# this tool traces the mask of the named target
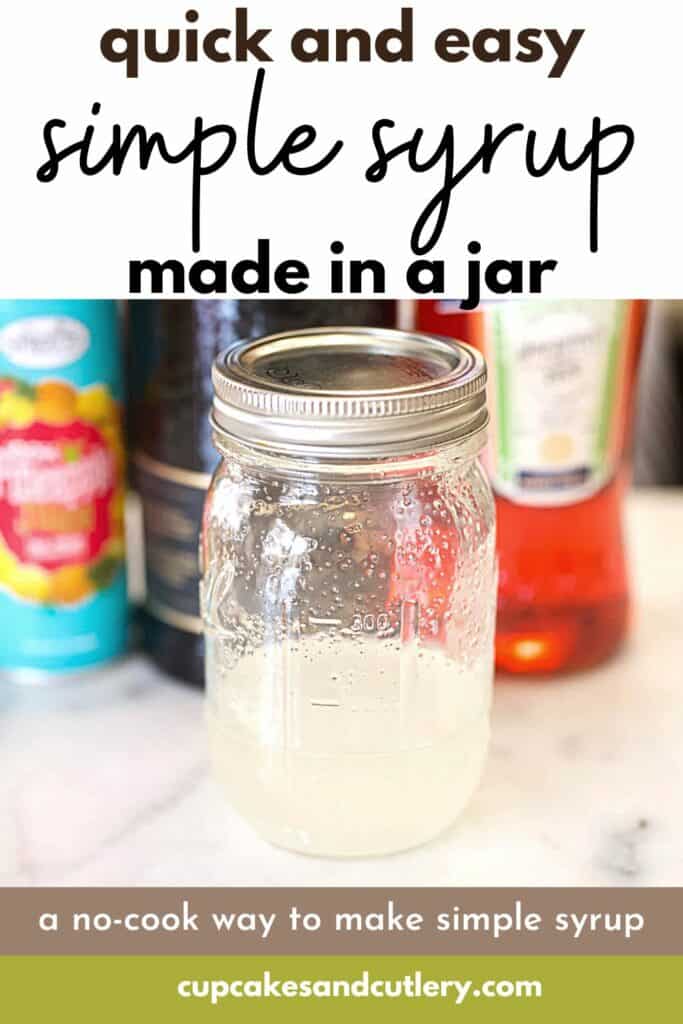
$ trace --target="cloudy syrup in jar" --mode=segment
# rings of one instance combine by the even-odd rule
[[[495,593],[493,506],[490,489],[477,460],[486,422],[483,362],[472,351],[434,339],[401,333],[342,329],[277,336],[247,346],[216,365],[215,436],[224,457],[210,487],[204,514],[201,597],[206,639],[207,710],[213,767],[236,810],[272,843],[315,854],[347,856],[385,853],[417,845],[439,834],[453,822],[477,786],[488,748]]]

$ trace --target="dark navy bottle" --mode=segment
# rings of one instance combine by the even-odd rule
[[[203,644],[198,603],[198,542],[204,496],[217,460],[208,419],[212,400],[211,366],[216,355],[241,340],[304,327],[344,325],[395,327],[397,311],[394,301],[334,300],[150,300],[130,302],[129,359],[130,430],[133,449],[133,481],[142,499],[145,538],[146,596],[143,633],[145,649],[156,664],[171,674],[195,685],[203,685]]]

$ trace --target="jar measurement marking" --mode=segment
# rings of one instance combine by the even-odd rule
[[[338,619],[331,619],[314,617],[310,617],[309,620],[310,624],[315,626],[334,627],[338,627],[342,625],[342,620]]]
[[[377,615],[370,613],[355,613],[351,627],[352,631],[356,633],[361,632],[371,633],[378,632],[383,632],[391,628],[391,619],[388,613],[381,613]]]

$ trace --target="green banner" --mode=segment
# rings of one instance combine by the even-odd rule
[[[301,1022],[379,1020],[451,1021],[458,1018],[479,1021],[570,1022],[656,1020],[663,1023],[681,1019],[681,957],[491,957],[52,957],[5,957],[0,960],[1,1007],[3,1020],[18,1022],[68,1021],[72,1024],[121,1024],[232,1019],[241,1021],[290,1020]]]

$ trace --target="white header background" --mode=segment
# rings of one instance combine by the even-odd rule
[[[264,45],[273,63],[141,62],[138,79],[127,79],[124,63],[108,63],[100,53],[100,38],[110,27],[135,28],[149,28],[187,28],[186,9],[198,10],[198,32],[234,25],[234,5],[214,0],[104,0],[100,2],[27,0],[5,6],[0,43],[2,146],[0,204],[0,296],[5,297],[122,297],[128,294],[128,260],[177,259],[189,266],[197,258],[234,262],[255,255],[257,238],[271,238],[273,260],[302,259],[312,272],[306,297],[329,297],[329,243],[342,240],[347,258],[380,259],[387,267],[387,296],[410,297],[404,270],[413,261],[409,237],[417,215],[443,182],[443,164],[424,174],[410,173],[404,157],[394,162],[382,184],[366,183],[365,170],[375,158],[370,129],[377,118],[391,118],[398,127],[385,137],[394,145],[423,128],[422,157],[434,151],[447,124],[454,124],[458,167],[480,147],[486,121],[498,130],[517,120],[539,132],[540,153],[547,153],[560,126],[567,129],[569,154],[576,158],[589,139],[594,116],[605,126],[625,122],[635,130],[634,151],[621,170],[600,179],[600,253],[590,254],[588,234],[589,166],[568,175],[557,169],[538,181],[525,173],[523,132],[504,142],[488,176],[476,170],[454,191],[446,231],[429,257],[447,261],[447,295],[466,294],[467,243],[474,238],[482,244],[481,259],[557,259],[558,269],[544,278],[544,295],[569,297],[683,297],[683,147],[680,123],[683,21],[678,5],[667,0],[643,3],[530,0],[422,0],[414,3],[414,60],[410,63],[298,63],[290,52],[290,38],[299,27],[365,28],[372,33],[400,25],[400,1],[247,2],[250,29],[271,28]],[[54,137],[60,147],[81,139],[87,124],[94,124],[93,153],[101,154],[110,143],[113,123],[162,131],[172,151],[189,143],[199,114],[209,123],[229,123],[238,131],[236,151],[224,169],[202,180],[202,252],[191,253],[191,161],[169,167],[155,156],[144,173],[131,153],[121,175],[83,176],[73,158],[65,161],[53,183],[39,183],[35,171],[47,159],[42,126],[53,117],[68,122]],[[547,77],[555,56],[549,45],[538,63],[482,63],[472,56],[460,63],[446,64],[434,53],[434,38],[444,29],[510,28],[514,34],[532,26],[557,28],[565,39],[573,27],[586,31],[561,79]],[[258,139],[262,160],[270,157],[293,128],[306,121],[317,127],[320,140],[310,152],[320,157],[338,137],[345,146],[331,167],[312,177],[294,177],[281,170],[262,178],[249,171],[245,149],[247,118],[258,67],[266,72]],[[98,118],[90,115],[93,102],[102,104]]]

